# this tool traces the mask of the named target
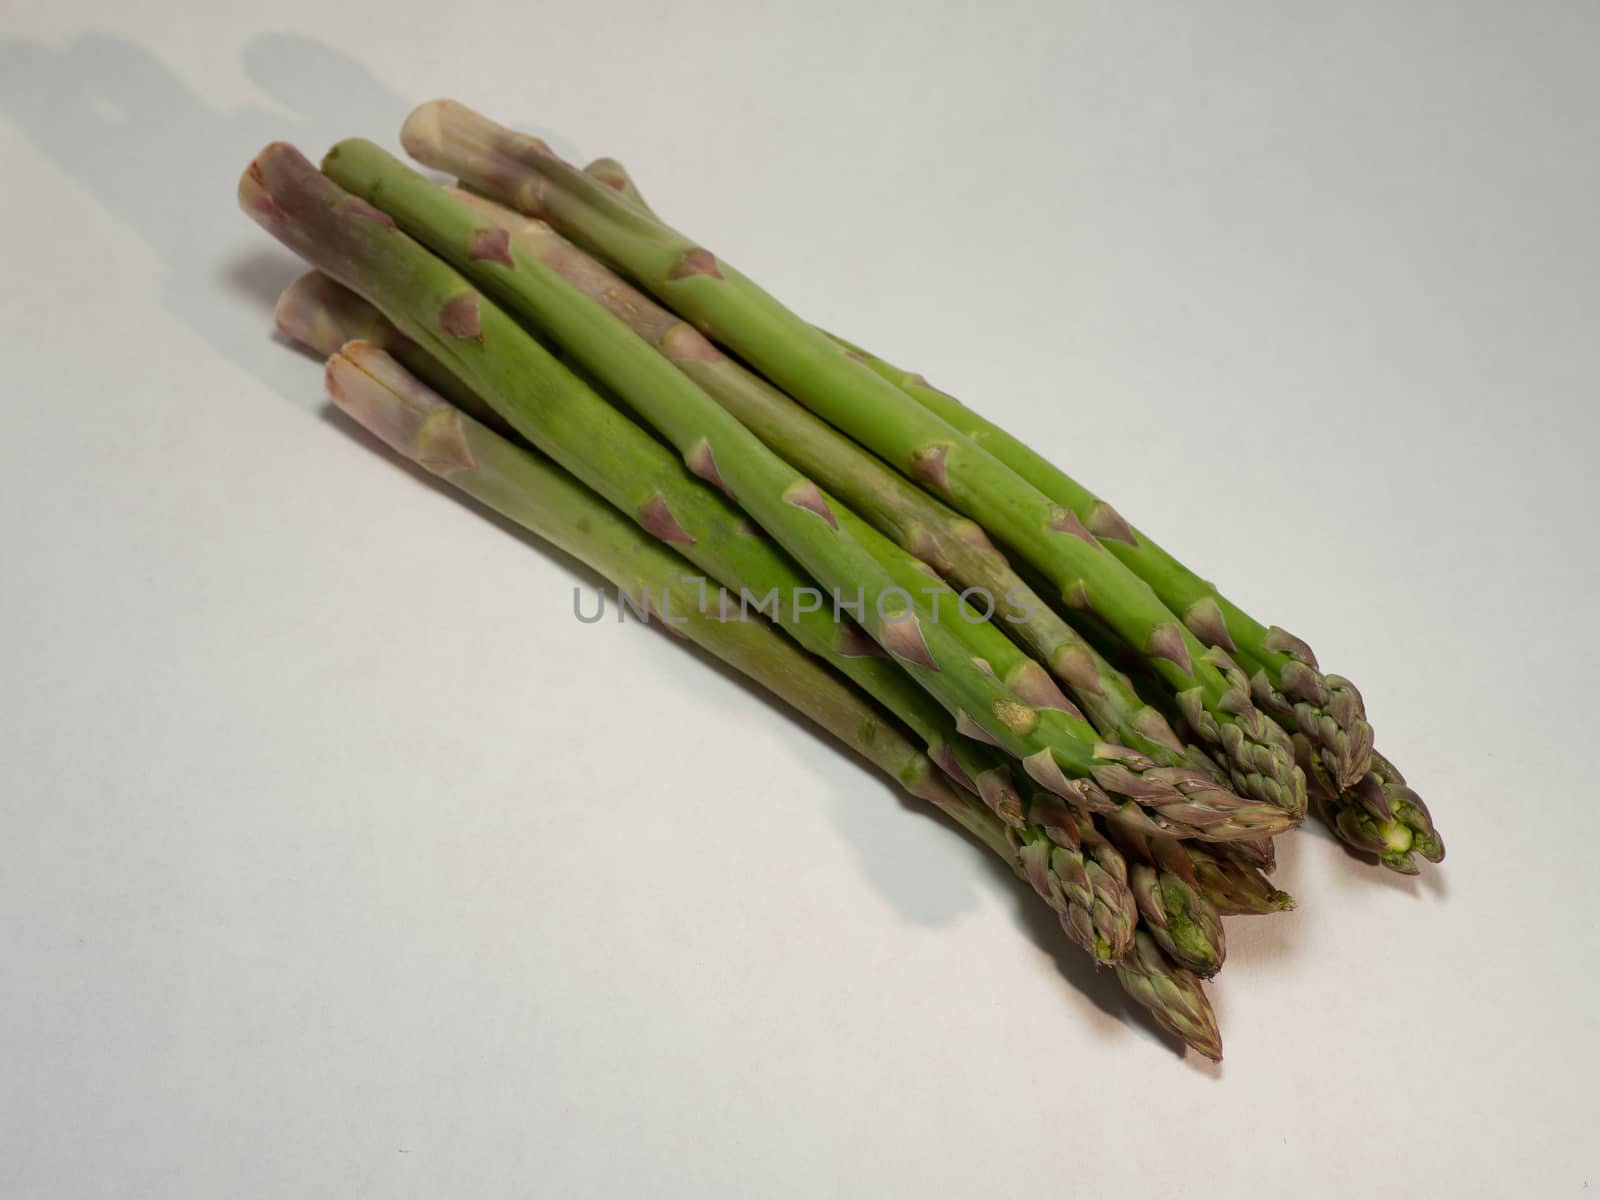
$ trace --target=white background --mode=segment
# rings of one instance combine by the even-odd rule
[[[1597,533],[1599,10],[1593,3],[679,4],[78,3],[9,0],[0,19],[0,630],[0,1071],[0,1194],[10,1198],[144,1197],[1573,1195],[1600,1185],[1595,1139]],[[270,337],[270,303],[297,267],[234,209],[234,180],[261,143],[287,137],[314,155],[350,133],[393,143],[410,104],[444,93],[550,137],[567,154],[623,158],[657,207],[810,316],[915,367],[1049,450],[1257,613],[1299,632],[1364,688],[1380,741],[1435,807],[1451,857],[1417,883],[1381,875],[1312,830],[1286,844],[1278,879],[1301,900],[1292,916],[1229,922],[1230,962],[1213,991],[1227,1044],[1221,1069],[1179,1054],[1077,959],[1041,906],[983,853],[737,684],[647,630],[575,624],[572,569],[427,485],[326,411],[318,366]]]

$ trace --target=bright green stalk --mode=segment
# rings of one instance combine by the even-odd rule
[[[679,450],[694,473],[724,489],[834,597],[855,602],[857,619],[916,681],[958,718],[958,727],[1021,758],[1036,780],[1076,805],[1106,811],[1108,791],[1160,812],[1168,808],[1181,812],[1186,824],[1171,831],[1219,839],[1277,832],[1289,824],[1280,809],[1220,792],[1198,772],[1158,766],[1124,748],[1101,744],[1092,729],[1074,730],[1010,690],[984,663],[975,662],[955,624],[940,621],[881,561],[881,554],[901,553],[788,464],[613,315],[511,239],[505,230],[369,142],[341,142],[325,159],[324,169],[335,181],[375,205],[560,347],[640,414]]]
[[[461,276],[395,227],[391,218],[334,184],[291,147],[280,143],[264,149],[240,180],[240,202],[245,212],[297,253],[375,306],[411,341],[493,406],[523,437],[734,594],[736,606],[776,597],[775,618],[786,631],[873,696],[925,740],[931,758],[998,811],[1019,812],[1021,805],[1004,760],[990,748],[950,734],[950,718],[851,624],[791,602],[811,582],[729,502],[694,478],[672,453],[580,381],[514,321],[478,294]]]
[[[726,263],[652,218],[629,199],[558,159],[539,140],[511,133],[450,101],[420,107],[407,122],[401,138],[411,154],[530,215],[540,216],[624,270],[675,311],[736,352],[797,400],[977,521],[1035,563],[1066,602],[1096,611],[1151,663],[1177,692],[1194,730],[1227,754],[1238,790],[1298,816],[1304,809],[1304,781],[1294,763],[1287,737],[1250,700],[1248,680],[1221,651],[1208,651],[1157,598],[1151,588],[1108,553],[1076,517],[774,300]]]
[[[1203,642],[1227,651],[1248,668],[1253,667],[1252,688],[1255,701],[1275,717],[1312,736],[1342,787],[1353,783],[1367,770],[1373,738],[1359,691],[1344,677],[1320,674],[1310,646],[1279,628],[1262,625],[1123,518],[1110,506],[1028,446],[918,376],[851,346],[874,371],[985,449],[1057,503],[1073,511],[1112,553],[1147,582],[1172,611],[1181,613],[1188,628]]]
[[[622,321],[799,471],[804,472],[884,535],[949,579],[953,586],[985,597],[996,621],[1064,683],[1099,733],[1144,755],[1162,766],[1197,768],[1225,788],[1228,779],[1201,749],[1181,743],[1164,717],[1140,699],[1128,678],[1114,668],[1016,574],[976,523],[946,507],[762,379],[722,353],[700,333],[562,237],[543,221],[530,219],[474,193],[454,191],[463,203],[503,227],[523,252],[540,261]],[[616,161],[602,158],[585,170],[592,174],[602,168],[615,189],[638,198],[631,182]],[[1029,696],[1030,686],[1001,672],[1002,679],[1021,695]]]

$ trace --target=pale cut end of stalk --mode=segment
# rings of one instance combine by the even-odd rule
[[[407,118],[401,130],[401,143],[408,154],[426,165],[481,182],[525,213],[539,212],[538,193],[541,181],[516,160],[519,153],[546,153],[549,149],[542,140],[506,129],[455,100],[441,99],[420,104]]]
[[[320,271],[310,271],[295,280],[281,295],[275,309],[275,324],[282,335],[325,357],[335,354],[349,340],[363,340],[388,350],[402,350],[409,347],[407,340],[370,304]]]
[[[327,389],[337,406],[396,452],[446,479],[456,472],[476,468],[461,413],[411,375],[383,350],[366,342],[350,342],[327,361]]]

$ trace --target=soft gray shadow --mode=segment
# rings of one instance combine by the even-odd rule
[[[260,245],[231,260],[222,248],[237,244],[246,224],[234,201],[238,176],[258,150],[270,140],[293,140],[314,157],[340,136],[360,134],[393,144],[409,100],[376,81],[360,63],[310,38],[285,35],[259,37],[244,52],[248,75],[287,110],[215,111],[146,50],[123,38],[86,33],[60,50],[24,39],[0,38],[0,110],[42,152],[113,217],[141,236],[163,263],[162,303],[230,361],[286,393],[295,373],[263,331],[263,314],[258,299],[271,298],[298,271],[293,258]]]

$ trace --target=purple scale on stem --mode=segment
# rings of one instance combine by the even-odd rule
[[[439,326],[447,335],[463,339],[482,340],[482,330],[479,311],[479,298],[475,293],[467,292],[450,299],[439,309]]]

